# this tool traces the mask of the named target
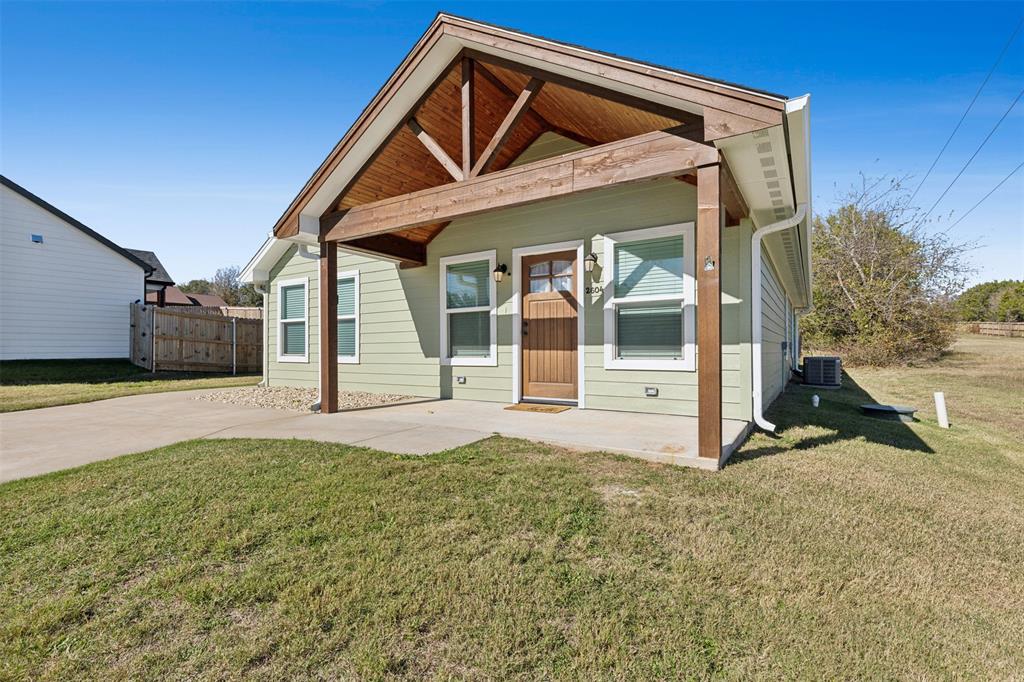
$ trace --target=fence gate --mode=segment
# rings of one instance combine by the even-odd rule
[[[132,304],[131,319],[132,332],[131,359],[133,363],[154,371],[225,372],[249,373],[262,371],[262,320],[230,317],[210,312],[194,312],[188,309],[161,308],[150,305]]]

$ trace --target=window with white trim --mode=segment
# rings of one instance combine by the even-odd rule
[[[441,363],[453,365],[497,365],[496,336],[496,289],[492,274],[495,267],[496,258],[494,250],[440,258]]]
[[[337,354],[339,363],[354,364],[359,363],[359,270],[343,272],[338,275],[337,286]]]
[[[278,281],[278,330],[277,359],[281,362],[308,362],[308,278]]]
[[[695,369],[695,296],[693,222],[604,235],[604,325],[605,369],[618,369],[691,371]]]

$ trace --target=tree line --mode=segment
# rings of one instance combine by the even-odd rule
[[[241,269],[236,266],[229,266],[218,269],[211,279],[194,279],[177,286],[182,292],[196,294],[211,294],[219,296],[230,306],[262,307],[262,295],[256,291],[252,284],[240,282]]]

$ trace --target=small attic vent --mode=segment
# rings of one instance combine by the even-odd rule
[[[813,356],[804,358],[804,373],[803,380],[805,384],[814,386],[838,388],[841,384],[841,361],[839,357]]]

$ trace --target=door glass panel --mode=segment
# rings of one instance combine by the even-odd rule
[[[552,278],[553,287],[555,291],[566,292],[572,292],[572,276],[557,276]]]
[[[557,275],[572,275],[572,262],[567,260],[555,260],[551,262],[552,268],[552,274]]]
[[[551,280],[547,277],[543,277],[539,278],[530,279],[530,293],[545,293],[551,291]]]
[[[529,266],[529,273],[531,277],[542,276],[548,275],[550,273],[549,262],[545,261],[540,263],[533,264]]]

